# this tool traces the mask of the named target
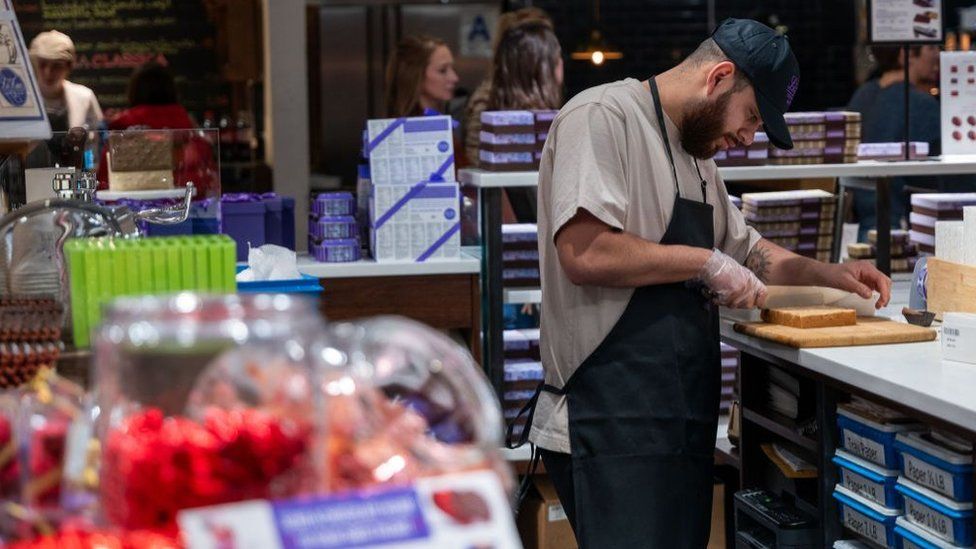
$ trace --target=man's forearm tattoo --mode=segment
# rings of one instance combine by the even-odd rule
[[[764,283],[768,283],[769,270],[771,265],[770,252],[760,245],[756,245],[746,259],[745,266],[750,270]]]

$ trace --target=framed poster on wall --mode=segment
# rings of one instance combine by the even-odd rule
[[[868,0],[868,19],[869,43],[880,44],[942,44],[944,37],[943,0]]]

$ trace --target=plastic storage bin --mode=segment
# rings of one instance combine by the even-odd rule
[[[900,509],[902,505],[902,496],[895,488],[898,477],[898,470],[886,469],[838,449],[832,461],[840,468],[841,485],[875,503],[891,509]]]
[[[301,278],[295,279],[268,281],[238,282],[237,285],[238,293],[244,294],[253,293],[275,293],[298,294],[317,294],[322,293],[323,289],[318,278],[313,276],[303,274]],[[237,267],[237,273],[243,271],[246,267],[241,265]]]
[[[895,445],[899,453],[900,468],[905,478],[917,484],[946,496],[956,501],[973,502],[973,454],[957,451],[938,441],[930,433],[912,432],[897,435]]]
[[[846,528],[873,542],[885,547],[894,547],[895,542],[894,529],[896,518],[901,515],[901,511],[880,506],[853,492],[839,485],[834,490],[833,497],[840,503],[841,521]]]
[[[968,546],[973,544],[973,504],[956,502],[933,491],[901,478],[895,488],[905,497],[905,515],[909,521],[939,538],[956,545]]]
[[[909,423],[906,419],[893,415],[887,418],[890,422],[880,423],[866,416],[861,409],[847,405],[841,405],[837,407],[838,425],[841,432],[841,443],[844,450],[851,454],[882,466],[886,469],[898,469],[898,463],[897,451],[894,446],[895,438],[898,433],[921,429],[920,425],[916,423]]]
[[[886,508],[873,503],[838,484],[832,496],[840,503],[841,523],[848,529],[884,547],[895,547],[896,541],[894,531],[896,518],[900,515],[901,511]]]
[[[895,535],[896,533],[896,547],[899,549],[961,549],[957,545],[951,544],[932,535],[916,525],[913,524],[903,516],[896,519]]]

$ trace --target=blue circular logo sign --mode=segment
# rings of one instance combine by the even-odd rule
[[[449,149],[449,145],[446,141],[442,141],[437,144],[438,150],[442,153],[446,153]]]
[[[444,215],[447,220],[452,220],[457,216],[456,212],[453,208],[449,208],[445,210]]]
[[[14,107],[20,107],[25,104],[28,96],[27,92],[27,88],[22,78],[9,68],[0,69],[0,95]]]

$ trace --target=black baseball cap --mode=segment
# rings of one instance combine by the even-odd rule
[[[729,59],[747,76],[754,88],[759,111],[767,134],[773,145],[781,149],[793,149],[793,143],[784,116],[793,100],[799,85],[799,65],[790,47],[788,39],[764,24],[751,20],[728,18],[713,31],[712,38]]]

